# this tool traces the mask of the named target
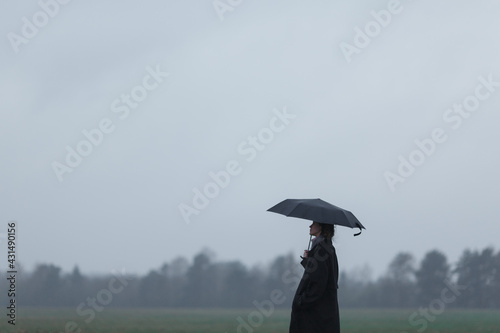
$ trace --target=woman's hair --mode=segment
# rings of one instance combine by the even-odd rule
[[[330,224],[320,223],[321,227],[321,235],[326,239],[330,241],[332,241],[331,240],[335,233],[335,229],[333,224]]]

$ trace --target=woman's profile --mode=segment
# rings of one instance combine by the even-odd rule
[[[310,226],[310,235],[316,236],[313,241],[310,251],[304,251],[301,263],[305,270],[296,292],[292,305],[292,310],[289,333],[340,333],[339,311],[337,298],[338,280],[338,263],[335,250],[332,243],[332,238],[334,234],[334,225],[328,224],[313,222]]]

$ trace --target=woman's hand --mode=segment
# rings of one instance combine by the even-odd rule
[[[304,251],[303,258],[308,258],[308,255],[309,251],[305,250]]]

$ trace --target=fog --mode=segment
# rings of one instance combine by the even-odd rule
[[[319,198],[353,212],[366,228],[360,236],[352,237],[358,231],[338,226],[334,240],[341,270],[351,271],[370,266],[375,276],[381,275],[398,251],[412,252],[419,261],[428,250],[439,249],[454,263],[465,248],[478,249],[498,244],[499,159],[496,145],[499,141],[500,49],[498,40],[500,3],[493,1],[334,1],[234,1],[223,6],[214,2],[152,0],[109,2],[90,1],[50,2],[1,2],[0,7],[1,48],[0,179],[0,241],[5,241],[8,221],[17,222],[17,261],[30,271],[39,263],[52,263],[69,272],[76,265],[86,273],[122,270],[139,275],[181,256],[190,260],[203,249],[209,248],[219,261],[239,260],[249,266],[268,263],[280,254],[292,253],[298,259],[309,242],[308,221],[273,214],[265,210],[287,198]]]

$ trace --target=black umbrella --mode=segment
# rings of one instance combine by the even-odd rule
[[[301,218],[321,223],[331,224],[344,226],[352,228],[359,228],[361,231],[353,236],[356,236],[360,234],[362,229],[366,229],[351,212],[331,204],[320,199],[287,199],[268,209],[269,211],[293,217]]]

